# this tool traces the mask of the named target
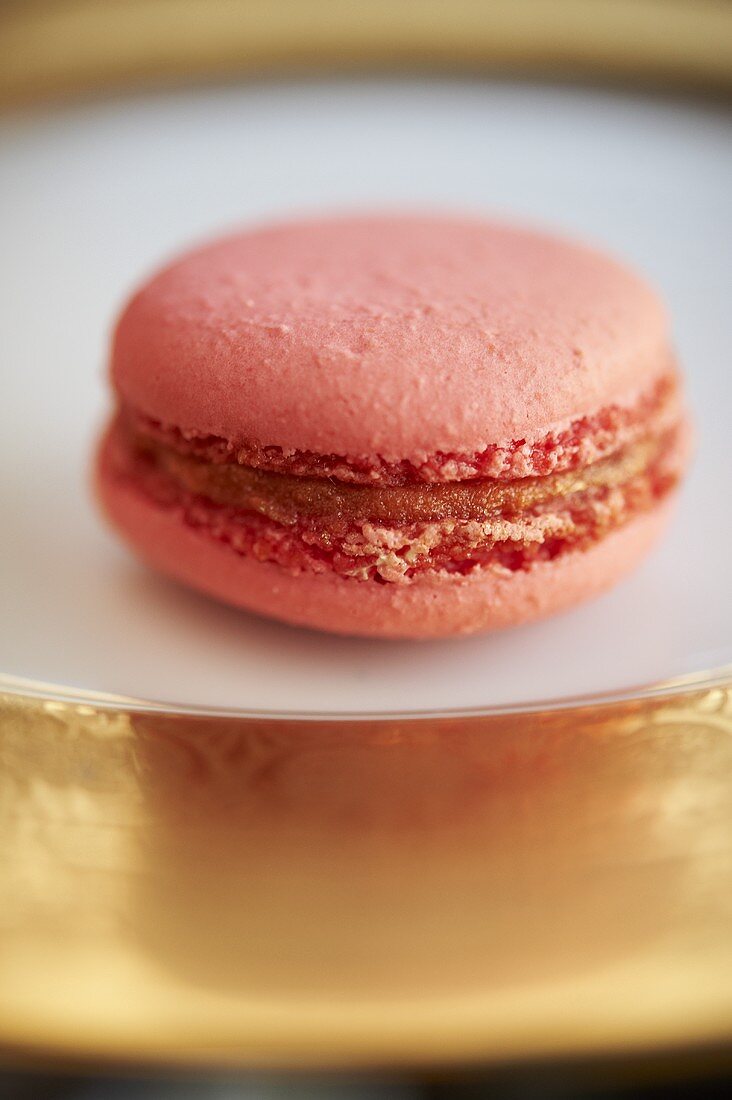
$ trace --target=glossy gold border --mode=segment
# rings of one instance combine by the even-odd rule
[[[629,698],[544,711],[445,716],[317,719],[217,716],[104,706],[6,693],[0,696],[1,902],[0,1047],[28,1056],[203,1064],[303,1066],[489,1062],[723,1045],[732,1033],[732,940],[728,931],[732,872],[732,681]]]
[[[85,0],[25,0],[0,7],[0,102],[135,84],[228,75],[253,75],[297,69],[313,71],[386,68],[419,68],[485,71],[486,67],[505,71],[568,75],[591,75],[622,80],[693,86],[707,90],[728,90],[732,84],[732,12],[724,0],[450,0],[252,0]]]
[[[732,1038],[732,941],[729,930],[732,865],[732,671],[721,671],[616,697],[497,711],[364,717],[217,713],[114,698],[4,679],[0,696],[0,1049],[17,1056],[252,1066],[423,1064],[605,1054],[724,1044]],[[599,77],[726,92],[732,83],[732,8],[722,3],[661,0],[387,2],[152,0],[103,3],[39,0],[0,8],[0,104],[167,80],[376,67],[509,71]]]

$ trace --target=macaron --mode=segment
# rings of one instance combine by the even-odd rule
[[[594,249],[533,231],[468,217],[370,216],[296,221],[238,233],[185,254],[149,280],[125,307],[114,332],[110,366],[117,406],[98,453],[98,495],[109,520],[138,555],[164,574],[232,605],[300,625],[352,635],[414,638],[466,634],[517,624],[558,612],[613,585],[642,559],[666,524],[688,457],[688,421],[664,308],[653,290],[636,273]]]

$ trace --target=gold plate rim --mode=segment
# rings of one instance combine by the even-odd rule
[[[591,0],[490,0],[420,1],[418,21],[406,0],[371,0],[367,5],[351,0],[250,0],[237,6],[226,0],[128,0],[123,4],[95,4],[93,0],[30,0],[22,4],[5,4],[0,12],[0,106],[108,89],[214,78],[375,70],[518,73],[562,78],[595,76],[621,83],[631,82],[729,92],[732,87],[732,8],[715,0]]]
[[[167,700],[151,700],[139,697],[80,688],[0,672],[0,696],[28,701],[55,702],[78,707],[88,706],[102,712],[153,714],[186,718],[229,719],[274,723],[299,721],[316,723],[417,721],[424,720],[459,720],[467,722],[489,718],[565,713],[590,707],[605,707],[695,694],[702,691],[728,688],[732,683],[732,662],[708,669],[606,692],[591,692],[562,697],[488,706],[370,711],[334,711],[276,710],[268,708],[224,707],[177,703]]]

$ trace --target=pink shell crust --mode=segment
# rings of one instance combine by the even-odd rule
[[[558,431],[550,432],[531,442],[516,439],[505,445],[493,445],[472,454],[449,452],[433,452],[420,464],[404,460],[387,464],[380,456],[357,459],[352,456],[329,455],[250,444],[235,446],[228,439],[167,427],[125,406],[120,410],[125,422],[137,433],[177,451],[214,464],[236,464],[299,476],[314,476],[361,484],[404,484],[421,481],[435,483],[486,478],[509,480],[525,477],[539,476],[589,465],[642,437],[650,430],[658,432],[679,420],[682,414],[682,400],[676,372],[672,370],[656,379],[651,387],[641,392],[633,403],[605,405],[593,415],[573,419]]]
[[[521,623],[551,615],[610,587],[637,564],[659,536],[667,520],[673,497],[614,531],[588,549],[565,554],[524,571],[505,574],[487,568],[467,575],[426,574],[408,586],[370,583],[326,573],[292,575],[278,566],[239,555],[201,531],[183,524],[177,511],[156,505],[129,481],[118,478],[110,467],[103,447],[97,472],[97,491],[104,510],[125,539],[149,564],[175,579],[232,605],[292,623],[344,634],[399,638],[423,638],[467,634]]]
[[[120,398],[140,414],[181,431],[243,443],[324,454],[424,463],[435,453],[467,454],[520,440],[532,441],[613,403],[630,404],[670,367],[666,317],[657,297],[639,277],[612,260],[585,247],[533,232],[470,219],[410,216],[372,216],[284,224],[235,235],[191,252],[155,276],[129,303],[114,334],[112,377]]]

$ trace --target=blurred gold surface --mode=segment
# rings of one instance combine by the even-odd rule
[[[0,703],[0,929],[0,1040],[7,1051],[83,1057],[279,1065],[495,1060],[723,1042],[732,1038],[732,681],[665,696],[525,714],[378,720],[274,720],[145,713],[7,694]]]
[[[526,714],[408,719],[306,721],[182,715],[9,691],[0,696],[0,1049],[13,1054],[204,1063],[300,1065],[489,1061],[700,1046],[732,1040],[732,677],[660,696]],[[712,0],[570,0],[363,2],[232,0],[33,0],[0,6],[0,103],[169,80],[302,69],[397,67],[494,69],[644,80],[720,91],[732,84],[732,6]]]
[[[732,6],[720,0],[449,0],[253,0],[28,0],[0,5],[0,102],[125,84],[281,71],[298,67],[303,70],[423,67],[483,71],[487,66],[512,71],[541,72],[560,76],[588,74],[727,90],[732,84]]]

